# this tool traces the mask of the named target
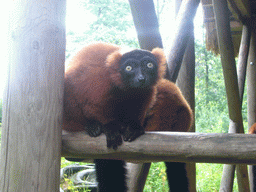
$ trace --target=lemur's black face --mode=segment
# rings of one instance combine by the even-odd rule
[[[120,64],[122,81],[125,85],[125,87],[130,88],[149,88],[156,83],[158,75],[158,66],[156,57],[151,53],[149,51],[141,50],[133,50],[133,51],[126,53],[122,56]]]

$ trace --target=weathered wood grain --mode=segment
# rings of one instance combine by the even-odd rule
[[[62,156],[67,157],[79,157],[87,160],[103,158],[110,159],[118,159],[136,162],[172,161],[189,162],[214,163],[241,164],[256,164],[256,135],[240,134],[224,134],[216,133],[212,134],[200,133],[188,133],[166,132],[156,133],[152,132],[148,132],[140,137],[136,140],[130,143],[126,142],[121,145],[116,151],[112,149],[107,149],[106,144],[106,139],[104,135],[94,138],[89,136],[83,132],[78,132],[76,133],[70,133],[62,136]]]
[[[10,14],[9,35],[8,39],[9,65],[7,88],[4,96],[2,140],[0,171],[0,191],[25,192],[33,191],[40,192],[48,192],[59,191],[59,181],[61,142],[61,131],[62,125],[64,65],[65,57],[65,0],[39,1],[28,0],[26,1],[12,1],[12,10]]]

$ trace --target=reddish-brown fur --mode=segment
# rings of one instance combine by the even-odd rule
[[[145,130],[148,131],[177,131],[184,132],[188,131],[192,123],[193,119],[192,110],[179,89],[175,84],[165,79],[161,79],[157,85],[157,94],[156,101],[152,108],[148,110],[148,119],[147,124]]]
[[[120,47],[111,44],[103,43],[95,43],[87,46],[77,53],[77,54],[71,61],[65,73],[64,104],[65,117],[64,120],[64,129],[68,131],[80,131],[84,130],[82,123],[86,118],[96,120],[104,124],[106,124],[114,120],[113,100],[115,99],[115,95],[111,91],[115,86],[122,87],[123,83],[120,76],[118,64],[122,56],[120,52]],[[143,104],[139,110],[134,112],[136,115],[137,113],[142,124],[145,117],[146,111],[152,104],[155,100],[156,90],[156,86],[154,86],[151,92],[139,96],[144,100]],[[152,54],[157,58],[159,67],[158,75],[158,79],[161,79],[165,73],[165,58],[162,50],[157,48],[152,51]]]
[[[103,124],[107,124],[115,119],[115,101],[117,92],[113,92],[115,87],[124,88],[120,73],[119,63],[122,56],[120,52],[120,47],[111,44],[103,43],[95,43],[84,47],[71,61],[65,73],[64,104],[64,129],[68,131],[81,131],[86,130],[84,126],[86,119],[96,120]],[[151,90],[145,90],[133,93],[125,92],[125,99],[122,96],[124,104],[120,106],[128,107],[137,118],[142,125],[147,114],[146,131],[187,131],[192,123],[192,111],[176,85],[167,80],[162,79],[165,74],[165,59],[163,51],[157,48],[150,52],[156,57],[159,66],[158,73],[158,79],[155,85],[153,85]],[[96,173],[99,186],[115,189],[116,180],[119,180],[118,185],[126,187],[124,175],[126,175],[122,161],[96,160]],[[104,182],[109,170],[117,170],[116,179],[111,177],[110,182]],[[175,174],[175,178],[177,173],[171,169],[171,173]]]
[[[81,131],[85,129],[81,123],[84,119],[84,115],[85,113],[87,118],[93,118],[96,116],[102,123],[106,123],[112,120],[110,116],[108,120],[107,117],[110,112],[111,107],[107,103],[109,90],[113,87],[107,72],[107,67],[102,64],[106,59],[109,54],[120,49],[118,46],[110,45],[105,49],[98,44],[91,44],[90,46],[86,46],[76,54],[76,55],[71,61],[65,73],[64,98],[64,108],[65,112],[64,125],[64,129],[68,131]]]
[[[251,134],[256,134],[256,123],[254,123],[250,128],[248,133]]]

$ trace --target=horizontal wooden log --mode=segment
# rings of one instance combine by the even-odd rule
[[[87,161],[93,159],[117,159],[140,163],[145,162],[167,161],[184,162],[218,163],[233,164],[256,164],[256,135],[241,134],[199,133],[189,133],[167,132],[148,132],[132,142],[125,142],[116,150],[106,148],[106,139],[104,135],[94,138],[93,138],[82,132],[70,133],[62,136],[62,156],[69,157],[83,158]]]

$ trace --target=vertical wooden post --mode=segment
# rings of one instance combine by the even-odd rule
[[[47,191],[59,191],[60,160],[61,154],[61,141],[63,86],[65,53],[65,16],[66,4],[65,0],[39,1],[28,0],[26,1],[17,0],[13,1],[9,27],[9,75],[6,92],[4,97],[3,118],[2,144],[0,170],[0,187],[1,191],[23,192],[28,191],[46,192]]]
[[[237,76],[235,59],[231,33],[229,21],[229,18],[227,2],[226,0],[213,0],[214,9],[216,20],[217,31],[218,37],[218,43],[220,51],[224,77],[227,96],[229,110],[229,114],[230,118],[237,126],[230,132],[235,133],[243,132],[243,125],[241,112],[241,108],[239,94]]]
[[[190,30],[188,35],[190,36],[189,40],[188,40],[186,49],[183,58],[180,70],[176,81],[177,85],[190,105],[193,111],[195,111],[195,57],[194,36],[194,27],[193,20],[189,20],[188,27]],[[194,163],[186,163],[186,167],[187,175],[189,186],[189,192],[196,192],[196,164]],[[175,1],[176,7],[175,5],[176,11],[175,10],[177,16],[182,2],[182,0],[177,0]],[[195,132],[195,123],[194,123],[190,130],[191,132]]]
[[[237,73],[238,79],[239,93],[240,103],[242,107],[245,81],[246,76],[247,62],[249,50],[250,42],[251,30],[248,26],[244,25],[243,28],[241,41],[239,50],[239,54],[237,66]],[[249,185],[248,180],[249,182],[247,167],[247,165],[237,165],[236,167],[237,179],[238,183],[239,191],[249,191]]]
[[[246,72],[249,47],[250,41],[250,29],[248,29],[248,27],[244,25],[243,30],[241,42],[239,51],[239,55],[237,67],[238,84],[239,88],[239,92],[240,104],[242,105],[244,89]],[[233,187],[234,175],[235,167],[236,169],[237,177],[239,185],[239,191],[245,191],[249,190],[247,169],[246,165],[236,165],[238,166],[232,165],[224,165],[222,180],[222,185],[221,189],[223,189],[222,186],[231,190]],[[230,127],[235,126],[231,122]]]
[[[189,40],[184,56],[181,69],[180,70],[177,80],[177,85],[190,105],[193,111],[195,110],[195,97],[194,93],[195,83],[195,57],[194,40],[193,29],[191,32],[191,37]],[[187,172],[187,176],[189,181],[189,192],[196,192],[196,170],[195,163],[186,163]],[[195,125],[194,123],[190,130],[191,132],[195,132]]]
[[[236,69],[235,59],[231,33],[230,27],[227,0],[213,0],[214,11],[215,15],[216,23],[218,38],[218,43],[221,55],[221,60],[222,64],[226,90],[228,103],[230,121],[229,132],[232,133],[243,133],[243,124],[241,111],[241,107],[239,95],[238,83]],[[221,182],[220,191],[232,191],[234,174],[234,170],[235,166],[231,165],[224,165],[222,181]],[[239,182],[240,186],[244,186],[239,188],[243,188],[243,190],[248,191],[249,189],[248,179]],[[239,169],[243,175],[247,175],[247,171],[246,167],[240,167]]]
[[[152,163],[138,163],[140,164],[127,163],[128,175],[128,191],[131,192],[143,192],[143,191],[146,181],[149,171],[151,164]]]
[[[148,50],[152,50],[153,48],[158,47],[163,48],[163,46],[161,36],[159,30],[159,24],[158,22],[154,4],[153,0],[148,0],[144,1],[138,0],[129,0],[130,5],[134,23],[137,33],[140,46],[140,48]]]
[[[251,30],[247,25],[243,25],[243,28],[241,40],[239,51],[238,61],[237,66],[238,84],[239,88],[239,94],[241,106],[242,106],[244,90],[245,80],[246,77],[247,63],[249,53],[250,41],[251,34]]]
[[[177,16],[177,20],[178,26],[176,27],[174,40],[173,40],[171,48],[169,54],[167,62],[168,64],[168,79],[174,82],[176,81],[182,61],[190,35],[190,31],[192,30],[190,27],[190,23],[193,23],[193,20],[198,6],[200,2],[199,0],[187,0],[182,2],[180,10]]]
[[[247,104],[248,118],[248,127],[250,128],[256,121],[256,84],[255,86],[256,78],[256,29],[256,21],[252,21],[251,24],[251,29],[252,27],[251,33],[251,37],[249,55],[248,59],[247,76],[247,100],[248,106]],[[255,186],[256,180],[256,176],[254,170],[256,170],[256,166],[254,164],[253,166],[249,166],[250,186],[251,192],[252,192],[256,191],[256,184]]]

